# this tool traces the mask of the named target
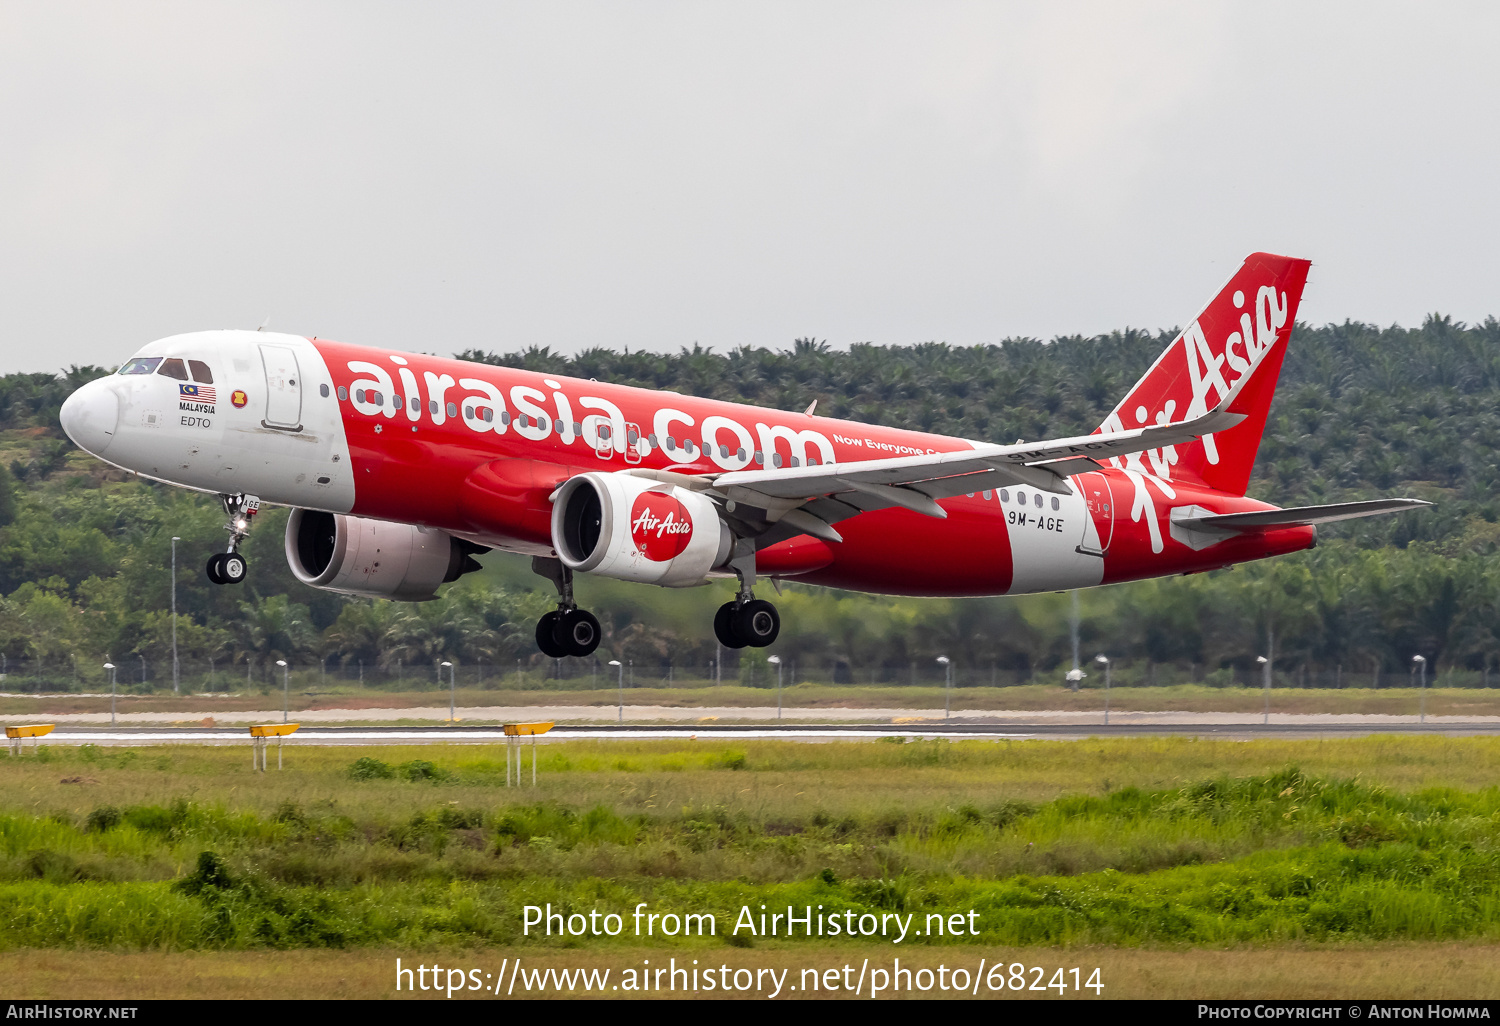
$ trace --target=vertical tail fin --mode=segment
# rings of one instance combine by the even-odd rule
[[[1311,262],[1264,253],[1252,253],[1213,299],[1171,344],[1102,424],[1099,431],[1130,429],[1152,423],[1173,423],[1205,414],[1242,383],[1230,408],[1247,418],[1232,429],[1147,455],[1152,464],[1141,467],[1159,477],[1193,480],[1239,496],[1246,491]]]

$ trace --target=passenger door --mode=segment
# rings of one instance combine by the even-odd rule
[[[301,417],[302,401],[300,370],[295,352],[288,347],[261,343],[260,348],[267,389],[267,405],[263,426],[294,431],[302,431]]]
[[[1074,479],[1082,492],[1090,516],[1083,529],[1083,536],[1076,551],[1088,555],[1103,556],[1107,551],[1112,540],[1114,505],[1111,487],[1107,476],[1096,471],[1078,475]],[[1092,538],[1088,528],[1091,523],[1094,529]]]

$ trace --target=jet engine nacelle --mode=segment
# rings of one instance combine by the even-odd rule
[[[295,576],[307,585],[339,593],[411,601],[435,599],[437,587],[481,566],[471,554],[487,550],[434,529],[297,508],[289,518],[285,540],[286,557]]]
[[[571,478],[558,489],[553,502],[552,541],[561,561],[570,569],[630,581],[668,586],[686,586],[701,583],[709,572],[724,565],[732,553],[733,536],[707,495],[626,473],[587,473]]]

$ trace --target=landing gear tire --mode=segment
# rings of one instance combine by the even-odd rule
[[[566,654],[578,657],[585,657],[593,654],[601,641],[601,631],[599,621],[589,612],[576,608],[560,614],[554,629],[554,640],[566,649]]]
[[[247,575],[248,567],[245,558],[236,552],[223,553],[219,558],[218,569],[222,584],[237,584],[242,583]]]
[[[716,613],[714,621],[714,632],[719,643],[726,648],[735,649],[746,647],[747,642],[740,637],[735,627],[736,613],[735,603],[729,602],[721,606]]]
[[[567,647],[559,636],[559,630],[561,615],[557,610],[545,614],[538,620],[535,637],[538,647],[548,658],[561,658],[570,654]]]
[[[220,585],[242,583],[248,573],[246,559],[237,553],[217,553],[209,559],[206,568],[206,574],[211,582]]]
[[[733,626],[735,635],[742,639],[742,643],[752,647],[763,648],[773,644],[779,633],[780,621],[777,611],[771,602],[764,600],[751,600],[740,606],[733,614]]]

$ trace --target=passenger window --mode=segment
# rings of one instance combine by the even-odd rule
[[[138,357],[132,359],[125,364],[118,373],[122,375],[136,375],[152,373],[161,362],[161,358],[155,357],[142,358]]]
[[[329,396],[329,388],[327,384],[320,384],[320,395],[325,398]]]
[[[213,384],[213,377],[210,369],[205,362],[196,360],[189,360],[188,364],[191,371],[193,380],[198,383]]]
[[[1035,507],[1040,508],[1043,506],[1043,497],[1038,493],[1033,496]]]
[[[347,401],[347,390],[345,386],[339,386],[337,390],[338,399],[341,401]]]
[[[183,359],[170,358],[163,361],[157,373],[172,378],[183,381],[190,380]]]

